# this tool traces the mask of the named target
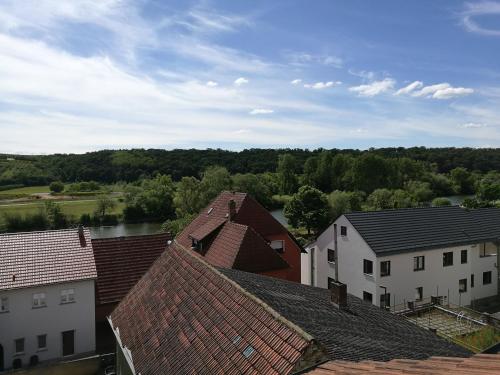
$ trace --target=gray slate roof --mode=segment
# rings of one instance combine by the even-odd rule
[[[312,336],[325,347],[331,359],[355,361],[368,360],[387,361],[395,358],[422,359],[432,356],[448,356],[469,357],[470,352],[437,336],[431,332],[417,326],[400,317],[385,311],[354,296],[348,295],[348,309],[340,310],[331,303],[329,290],[286,281],[278,279],[235,270],[219,268],[219,271],[237,283],[248,292],[262,300],[284,317]]]
[[[348,213],[344,215],[351,223],[377,255],[437,248],[445,246],[456,246],[500,238],[500,209],[492,208],[469,210],[456,206],[442,207],[417,208]]]

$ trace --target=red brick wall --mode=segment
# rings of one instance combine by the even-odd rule
[[[275,240],[284,240],[285,244],[285,250],[283,254],[280,254],[291,267],[292,268],[287,270],[283,270],[271,271],[262,273],[262,274],[300,283],[301,275],[300,268],[301,250],[299,246],[293,241],[287,233],[281,233],[283,234],[269,235],[265,238],[270,241]]]

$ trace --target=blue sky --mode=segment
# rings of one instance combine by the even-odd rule
[[[195,148],[218,147],[238,150],[249,147],[360,148],[395,146],[451,146],[500,147],[500,1],[451,1],[287,0],[261,1],[73,0],[69,2],[54,0],[1,0],[0,10],[0,152],[23,153],[82,152],[107,148],[151,147],[156,148]]]

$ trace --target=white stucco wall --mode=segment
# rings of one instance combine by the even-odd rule
[[[91,352],[95,351],[95,311],[94,280],[83,281],[50,285],[33,288],[28,288],[5,291],[0,291],[0,297],[9,297],[9,312],[0,313],[0,343],[3,347],[4,353],[4,363],[6,368],[10,368],[14,358],[21,358],[23,365],[28,365],[31,355],[38,355],[40,361],[62,357],[62,331],[75,330],[75,354]],[[74,288],[75,298],[75,303],[60,304],[60,290]],[[46,293],[46,307],[32,308],[33,293]],[[23,355],[15,355],[14,339],[25,338],[25,350]],[[47,334],[47,350],[37,351],[37,335]]]
[[[474,244],[391,255],[377,257],[360,235],[345,217],[341,216],[336,222],[338,230],[338,238],[339,280],[347,285],[348,293],[363,299],[363,290],[373,294],[373,303],[379,305],[381,295],[385,290],[379,286],[387,286],[387,293],[391,293],[391,305],[395,302],[399,304],[405,301],[414,300],[417,287],[423,287],[423,298],[438,294],[447,297],[449,289],[450,302],[456,304],[469,305],[472,299],[477,299],[492,296],[497,293],[497,272],[495,266],[497,256],[479,257],[481,244]],[[310,252],[312,246],[315,250],[314,285],[319,287],[328,288],[328,277],[335,278],[335,264],[327,262],[327,248],[334,249],[333,224],[319,236],[315,243],[306,248],[307,254],[302,254],[302,283],[310,285],[311,275]],[[420,255],[425,255],[425,271],[413,271],[413,258]],[[380,277],[380,261],[391,260],[391,276]],[[373,260],[374,264],[374,276],[363,275],[363,259]],[[454,251],[454,257],[453,266],[443,267],[443,252]],[[483,285],[483,271],[492,271],[492,283],[488,285]],[[459,296],[459,279],[467,279],[467,291]],[[460,251],[464,249],[468,249],[468,259],[467,264],[461,264]],[[347,226],[347,236],[340,236],[340,226]],[[489,253],[494,253],[496,249],[495,245],[488,244]],[[471,274],[475,274],[475,286],[471,289]]]
[[[400,254],[377,258],[379,263],[387,260],[391,260],[391,276],[378,277],[379,284],[387,287],[387,292],[391,294],[391,303],[401,304],[409,300],[414,300],[417,287],[423,287],[423,298],[437,295],[449,297],[451,304],[469,305],[472,299],[477,299],[495,295],[497,290],[496,281],[496,270],[494,266],[496,261],[496,256],[479,258],[479,245],[466,245]],[[420,271],[414,271],[414,260],[415,256],[425,256],[425,269]],[[444,252],[453,252],[453,265],[443,267],[443,256]],[[483,271],[492,271],[492,283],[488,285],[482,285]],[[459,279],[467,279],[467,292],[459,294]],[[468,250],[468,257],[466,265],[461,263],[461,250]],[[471,274],[475,275],[475,286],[471,288]]]

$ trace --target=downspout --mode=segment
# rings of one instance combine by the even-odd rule
[[[339,282],[339,278],[338,271],[339,273],[338,262],[338,242],[337,237],[338,239],[337,232],[337,224],[334,224],[333,226],[334,238],[334,242],[335,262],[335,281]]]

